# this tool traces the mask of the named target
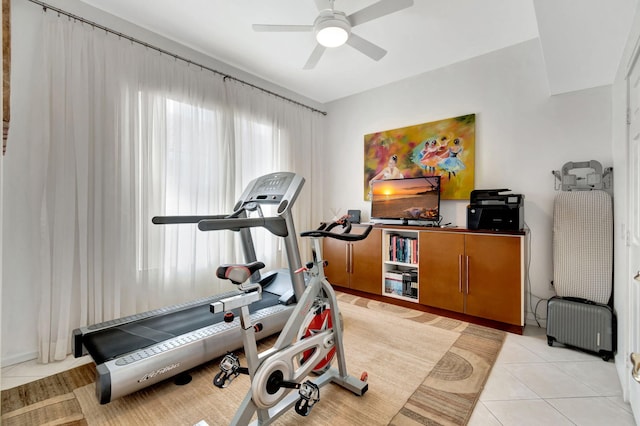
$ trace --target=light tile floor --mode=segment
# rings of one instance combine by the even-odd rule
[[[613,362],[605,362],[596,356],[563,347],[558,344],[548,347],[544,329],[528,325],[523,336],[509,334],[469,423],[470,426],[576,425],[580,426],[601,425],[631,426],[636,425],[630,406],[623,401],[621,388]],[[75,359],[71,356],[62,362],[44,365],[31,361],[3,368],[0,374],[0,388],[5,390],[91,361],[89,357]]]
[[[563,425],[596,426],[606,425],[627,426],[636,425],[630,406],[622,400],[622,390],[613,361],[604,362],[600,357],[564,347],[557,343],[549,347],[544,329],[527,325],[523,336],[508,334],[500,354],[494,366],[469,423],[470,426],[491,426],[532,425],[559,426]]]

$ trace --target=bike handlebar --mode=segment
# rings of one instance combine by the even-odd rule
[[[326,223],[322,223],[318,229],[311,231],[306,231],[299,234],[303,237],[326,237],[346,241],[356,241],[365,240],[373,228],[372,225],[367,225],[364,232],[357,234],[351,234],[351,222],[347,220],[338,220],[327,225]],[[339,225],[341,225],[345,230],[341,233],[330,232],[332,229]]]

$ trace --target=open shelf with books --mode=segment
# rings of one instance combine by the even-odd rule
[[[405,231],[393,229],[383,229],[383,242],[382,246],[383,252],[383,273],[382,294],[387,296],[399,298],[415,302],[419,301],[418,268],[418,232],[414,231]]]

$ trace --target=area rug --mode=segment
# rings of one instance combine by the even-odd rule
[[[339,302],[343,318],[345,353],[350,374],[359,378],[363,370],[368,373],[369,391],[360,398],[333,384],[321,388],[321,399],[306,418],[302,418],[291,409],[273,424],[282,425],[430,425],[463,425],[467,423],[505,338],[504,332],[385,303],[340,293]],[[179,386],[168,380],[101,406],[94,395],[94,366],[89,364],[2,392],[2,425],[123,425],[138,424],[169,425],[224,425],[229,423],[249,388],[249,377],[241,375],[227,388],[221,389],[212,386],[212,379],[218,371],[218,359],[190,371],[193,381],[187,385]],[[275,339],[271,337],[260,343],[260,349],[267,348]]]

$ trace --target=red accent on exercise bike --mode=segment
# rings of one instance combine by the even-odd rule
[[[309,322],[301,339],[311,336],[316,333],[333,328],[331,310],[327,303],[325,306],[321,308],[321,312],[314,315]],[[312,372],[319,375],[328,369],[336,352],[335,345],[327,354],[314,368]],[[301,366],[308,359],[313,355],[315,349],[311,349],[304,351],[300,362]]]

